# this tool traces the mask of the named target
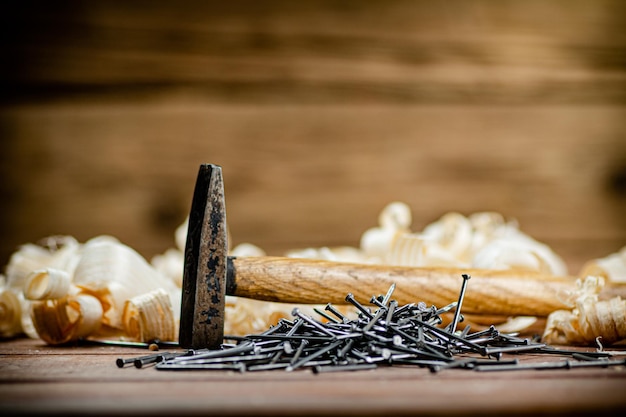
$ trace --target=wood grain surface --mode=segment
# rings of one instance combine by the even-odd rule
[[[164,416],[171,415],[189,416],[296,415],[308,416],[337,415],[383,416],[394,415],[488,416],[492,415],[575,416],[607,416],[626,411],[626,399],[623,395],[626,379],[625,367],[499,372],[482,372],[454,369],[433,373],[424,368],[397,366],[364,371],[315,374],[308,370],[247,372],[242,374],[231,371],[161,371],[149,366],[139,369],[132,366],[118,368],[115,363],[117,358],[131,358],[146,355],[146,350],[105,346],[83,346],[51,347],[29,338],[0,343],[0,410],[15,415],[123,416],[138,415]],[[514,355],[523,363],[560,359],[529,355]]]
[[[56,6],[42,1],[11,3],[1,15],[3,59],[0,68],[0,259],[4,265],[17,246],[56,234],[76,236],[81,242],[100,234],[111,234],[149,258],[174,245],[174,229],[187,218],[198,164],[213,163],[223,166],[229,224],[233,244],[251,242],[277,256],[293,248],[347,245],[357,246],[362,232],[376,224],[379,212],[390,201],[404,201],[412,207],[415,231],[448,212],[496,211],[518,221],[522,230],[555,248],[575,275],[585,260],[613,253],[626,244],[626,143],[623,126],[626,117],[625,4],[619,1],[446,1],[393,1],[377,2],[270,1],[198,2],[67,2]]]

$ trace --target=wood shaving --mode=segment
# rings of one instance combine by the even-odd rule
[[[3,282],[0,310],[0,337],[11,337],[21,334],[44,340],[47,344],[61,344],[91,336],[100,337],[113,335],[132,340],[142,341],[146,334],[161,340],[175,341],[180,311],[180,287],[167,276],[151,265],[134,250],[110,236],[98,236],[82,244],[70,237],[52,237],[39,244],[27,244],[18,249],[10,259]],[[131,307],[124,310],[128,301],[142,315],[145,310],[153,312],[136,326],[129,325],[132,321]]]
[[[38,335],[45,342],[53,345],[66,343],[88,336],[97,332],[101,325],[103,312],[101,304],[97,298],[84,294],[70,295],[56,299],[49,299],[33,303],[31,311],[32,320]]]
[[[133,340],[141,342],[147,342],[155,340],[173,341],[178,339],[178,324],[174,318],[173,310],[170,298],[164,289],[159,288],[157,289],[134,297],[126,301],[124,307],[122,317],[125,333]]]
[[[8,289],[3,289],[0,293],[0,335],[4,338],[10,338],[18,335],[23,332],[22,325],[22,303],[17,293]]]
[[[571,310],[557,310],[548,317],[545,330],[542,337],[546,343],[561,344],[592,345],[600,338],[608,345],[621,341],[626,339],[626,302],[618,296],[607,300],[598,300],[597,286],[593,285],[593,281],[605,280],[601,277],[588,276],[585,280],[575,301],[575,308]]]

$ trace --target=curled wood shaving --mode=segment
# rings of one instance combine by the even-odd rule
[[[34,302],[32,306],[32,320],[39,337],[47,343],[54,345],[70,342],[97,332],[101,325],[103,311],[100,303],[97,298],[84,294],[78,294],[60,298]]]
[[[61,298],[65,296],[70,292],[71,284],[71,275],[66,271],[53,268],[47,268],[34,271],[27,277],[24,290],[24,295],[27,300],[40,300]]]
[[[105,312],[103,320],[105,325],[118,329],[124,329],[123,322],[121,317],[126,301],[136,296],[158,289],[164,289],[171,298],[171,305],[180,305],[180,289],[177,285],[151,265],[133,249],[108,236],[101,236],[85,243],[82,249],[82,255],[77,265],[74,273],[73,282],[83,290],[99,298],[103,305]],[[176,320],[181,312],[177,309],[174,313]]]
[[[578,296],[575,301],[575,308],[571,310],[557,310],[548,316],[545,330],[542,338],[546,343],[559,344],[576,344],[591,345],[600,337],[607,345],[626,339],[626,302],[619,297],[598,301],[598,292],[592,282],[604,279],[600,277],[588,276],[584,281]]]
[[[0,335],[5,338],[8,338],[16,336],[22,333],[22,306],[18,295],[13,291],[4,288],[0,293]]]
[[[138,295],[126,301],[123,311],[122,320],[126,334],[135,341],[146,342],[157,339],[167,341],[177,340],[177,328],[169,295],[164,289],[159,288],[144,294]]]

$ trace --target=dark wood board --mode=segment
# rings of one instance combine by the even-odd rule
[[[605,415],[626,410],[626,367],[491,372],[451,369],[434,373],[422,368],[393,366],[364,371],[316,374],[309,370],[252,372],[240,373],[229,371],[163,371],[148,367],[138,369],[132,366],[118,368],[114,362],[118,357],[131,358],[147,354],[144,349],[93,346],[85,347],[50,347],[37,340],[19,339],[0,343],[0,409],[21,414],[56,415],[302,415],[460,415]],[[562,360],[544,355],[517,355],[521,362]],[[590,348],[575,348],[582,351],[595,350]]]

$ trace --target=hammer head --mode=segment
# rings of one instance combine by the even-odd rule
[[[228,249],[224,189],[221,167],[213,164],[202,164],[199,170],[190,211],[185,253],[179,334],[179,345],[184,348],[202,348],[217,349],[223,341],[224,332],[225,294]]]

